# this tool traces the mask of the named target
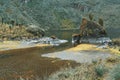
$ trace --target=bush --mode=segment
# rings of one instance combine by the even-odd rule
[[[95,67],[95,72],[98,77],[103,77],[103,76],[107,70],[104,65],[99,65]]]
[[[92,22],[94,16],[92,15],[94,14],[89,14],[89,18]]]
[[[104,24],[103,19],[101,18],[99,18],[99,23],[102,27]]]

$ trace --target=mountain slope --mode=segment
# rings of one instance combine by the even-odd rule
[[[0,11],[0,15],[4,16],[5,19],[13,19],[17,21],[15,22],[26,24],[32,23],[36,24],[45,29],[54,29],[75,28],[79,28],[79,27],[81,23],[80,23],[83,17],[88,17],[88,16],[91,12],[94,16],[94,21],[98,21],[99,17],[104,19],[104,25],[106,29],[107,27],[108,32],[111,32],[111,30],[117,30],[115,33],[116,35],[120,33],[119,28],[120,30],[119,24],[120,26],[120,15],[119,17],[120,9],[120,0],[84,0],[10,0],[4,1],[6,0],[0,0],[0,7],[1,5]],[[12,14],[10,9],[12,9],[13,13]]]

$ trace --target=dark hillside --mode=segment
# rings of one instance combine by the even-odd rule
[[[79,28],[79,27],[81,23],[82,18],[87,16],[91,13],[95,16],[93,20],[97,22],[99,17],[103,18],[106,27],[108,31],[106,32],[110,32],[110,28],[116,29],[118,31],[115,31],[115,35],[120,34],[120,26],[119,28],[120,22],[120,15],[119,17],[120,9],[120,0],[84,0],[0,0],[0,20],[5,22],[8,23],[12,20],[19,24],[28,24],[32,23],[38,25],[42,28],[47,29],[60,29]]]

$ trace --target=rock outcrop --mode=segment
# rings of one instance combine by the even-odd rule
[[[80,35],[81,33],[82,37],[87,38],[96,38],[103,37],[107,37],[107,34],[105,28],[99,24],[93,21],[90,21],[84,18],[82,19],[82,23],[80,27]]]

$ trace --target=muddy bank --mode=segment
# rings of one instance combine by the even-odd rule
[[[58,47],[34,47],[18,49],[7,50],[5,51],[0,51],[0,80],[4,79],[5,80],[10,80],[19,79],[21,77],[26,78],[30,78],[34,80],[34,76],[35,78],[36,76],[41,78],[49,76],[50,74],[57,71],[62,68],[68,67],[72,66],[70,67],[74,67],[78,65],[79,65],[79,64],[73,61],[68,60],[64,60],[48,58],[41,57],[41,54],[53,52],[59,51],[69,48],[67,44],[66,45],[62,45]]]

